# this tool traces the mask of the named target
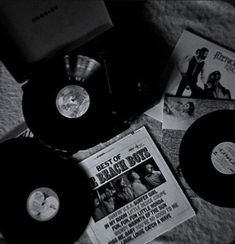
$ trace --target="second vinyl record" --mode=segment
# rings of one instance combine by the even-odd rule
[[[28,244],[39,244],[64,243],[73,244],[78,239],[85,229],[91,216],[92,208],[91,194],[87,176],[83,170],[79,167],[74,159],[68,159],[62,158],[56,154],[51,150],[46,148],[35,140],[31,138],[17,138],[4,142],[0,145],[1,161],[0,170],[2,176],[0,180],[1,199],[0,208],[0,231],[9,242],[13,244],[23,243]]]
[[[24,87],[23,100],[23,112],[27,124],[37,138],[46,144],[56,149],[63,150],[73,153],[80,149],[86,149],[106,139],[113,127],[113,120],[110,106],[109,93],[107,81],[104,68],[101,61],[82,55],[78,55],[74,57],[66,56],[65,57],[46,64]]]
[[[179,156],[182,172],[187,182],[196,193],[205,200],[213,204],[224,207],[235,207],[235,199],[233,195],[233,187],[235,184],[235,132],[234,128],[235,120],[235,111],[231,110],[219,110],[203,116],[193,123],[186,132],[181,142]]]

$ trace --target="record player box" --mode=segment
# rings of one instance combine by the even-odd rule
[[[1,59],[14,77],[19,82],[25,81],[32,72],[41,62],[50,58],[73,50],[84,44],[108,29],[112,27],[112,23],[109,14],[103,1],[55,0],[20,0],[3,0],[0,4],[0,30],[2,30],[1,42],[4,42],[1,46]]]

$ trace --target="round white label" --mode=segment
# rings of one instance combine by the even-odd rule
[[[87,112],[88,109],[90,104],[90,99],[89,95],[83,87],[76,85],[69,85],[60,90],[56,98],[56,106],[61,115],[62,115],[68,118],[76,118],[80,117]]]
[[[56,193],[51,189],[45,187],[41,187],[34,190],[29,196],[27,200],[27,210],[30,216],[36,220],[39,221],[47,221],[53,218],[57,213],[59,209],[59,199]]]
[[[234,174],[235,174],[235,143],[229,142],[223,142],[214,147],[214,148],[211,155],[211,159],[214,166],[219,172],[227,175]]]

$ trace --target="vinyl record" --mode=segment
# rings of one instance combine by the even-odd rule
[[[199,196],[213,204],[224,207],[235,207],[235,199],[233,195],[233,188],[235,184],[235,132],[234,128],[235,122],[235,111],[231,110],[219,110],[203,116],[194,122],[185,133],[180,146],[179,157],[183,175],[190,186]]]
[[[18,138],[9,140],[0,144],[1,163],[0,168],[1,175],[0,182],[1,201],[0,204],[0,231],[9,242],[13,244],[23,243],[30,244],[73,243],[78,239],[85,229],[90,219],[92,209],[91,194],[87,176],[83,170],[79,168],[75,159],[68,159],[62,158],[33,139],[31,138]]]
[[[23,113],[28,126],[36,137],[46,144],[56,149],[68,151],[73,153],[80,149],[86,149],[93,146],[109,137],[114,125],[113,115],[111,109],[109,86],[104,67],[101,59],[91,57],[84,55],[67,55],[64,57],[53,61],[44,65],[39,73],[36,73],[32,79],[24,86],[23,101]]]

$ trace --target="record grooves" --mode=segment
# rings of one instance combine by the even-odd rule
[[[1,174],[6,176],[0,179],[1,200],[0,205],[0,230],[8,241],[13,244],[16,243],[37,244],[48,243],[74,243],[78,239],[85,229],[90,218],[92,209],[91,193],[87,176],[74,159],[63,158],[37,141],[31,138],[18,138],[3,142],[0,146],[0,152],[3,159],[0,166]]]
[[[180,146],[179,157],[182,172],[186,180],[195,192],[204,199],[216,205],[224,207],[235,207],[235,199],[233,196],[233,187],[235,184],[235,132],[234,128],[235,120],[235,111],[231,110],[219,110],[203,116],[194,122],[185,133]]]
[[[80,149],[86,149],[101,142],[111,135],[115,122],[111,107],[109,89],[102,60],[98,60],[82,55],[78,55],[79,58],[69,57],[69,60],[61,58],[51,63],[47,63],[42,69],[40,73],[36,74],[24,87],[23,100],[23,112],[27,124],[37,138],[46,144],[56,149],[68,151],[73,153]],[[81,103],[81,97],[83,100]]]

